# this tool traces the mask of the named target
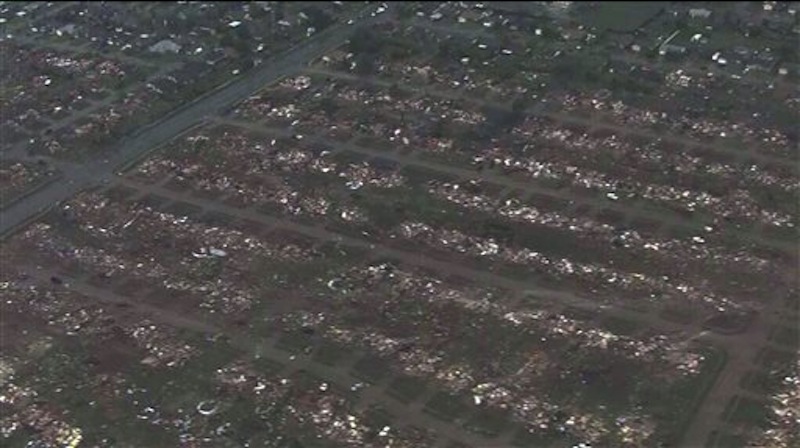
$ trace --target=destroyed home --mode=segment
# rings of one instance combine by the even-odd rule
[[[0,333],[0,437],[2,446],[290,446],[417,447],[797,446],[797,197],[800,184],[796,167],[798,96],[784,29],[768,22],[789,10],[783,3],[676,5],[479,2],[267,2],[15,3],[0,4],[1,50],[14,64],[4,69],[0,226]],[[680,53],[678,57],[657,57],[658,50]]]

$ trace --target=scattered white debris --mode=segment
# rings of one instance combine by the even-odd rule
[[[209,416],[214,414],[217,410],[216,404],[212,401],[203,401],[198,404],[196,408],[197,412],[204,416]]]
[[[215,248],[214,249],[213,247],[209,249],[209,253],[213,256],[220,257],[226,257],[228,253],[223,250]]]

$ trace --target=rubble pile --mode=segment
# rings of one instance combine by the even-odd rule
[[[574,96],[564,98],[563,103],[566,111],[585,110],[596,110],[609,113],[625,125],[636,126],[652,126],[659,125],[679,134],[686,134],[700,140],[721,138],[727,140],[737,140],[767,153],[785,156],[792,156],[796,142],[792,142],[787,135],[777,130],[764,127],[758,128],[751,127],[744,123],[693,117],[683,114],[672,114],[642,109],[627,105],[620,101],[605,101],[592,94],[586,94],[580,97]]]
[[[800,374],[800,363],[796,363],[791,372],[783,378],[779,390],[771,396],[769,406],[771,423],[769,428],[749,443],[748,446],[755,447],[768,446],[778,448],[788,448],[796,445],[800,440],[798,436],[800,432]]]
[[[608,331],[590,327],[579,321],[560,315],[554,315],[542,312],[514,311],[509,311],[501,317],[516,326],[533,323],[549,337],[561,336],[570,340],[576,339],[583,346],[588,348],[606,350],[610,352],[634,359],[638,359],[648,362],[662,363],[673,371],[679,372],[683,375],[696,375],[700,370],[704,357],[700,354],[687,349],[686,344],[671,342],[665,335],[657,335],[644,340],[637,340],[631,337],[621,336]]]
[[[599,288],[603,286],[616,290],[630,290],[646,297],[664,294],[668,297],[682,297],[689,301],[706,303],[721,309],[736,306],[735,302],[718,296],[703,285],[692,286],[660,277],[653,277],[638,273],[621,272],[598,264],[576,263],[564,258],[556,260],[527,248],[514,249],[497,244],[493,239],[476,237],[456,230],[435,229],[421,222],[407,222],[399,225],[397,231],[404,238],[474,256],[501,260],[508,263],[530,266],[556,277],[564,277],[573,276]]]
[[[661,335],[642,341],[587,326],[579,321],[541,311],[512,310],[493,300],[498,295],[495,291],[465,287],[454,288],[435,278],[396,268],[388,264],[380,264],[352,270],[329,281],[328,286],[338,294],[351,300],[375,290],[381,283],[390,288],[391,296],[384,296],[383,306],[412,297],[417,301],[433,305],[451,302],[478,315],[493,316],[503,322],[508,322],[522,330],[535,333],[542,332],[547,336],[559,335],[577,339],[582,346],[593,349],[609,350],[633,358],[646,360],[650,362],[665,361],[675,369],[688,374],[697,374],[697,362],[702,360],[701,356],[688,350],[684,345],[672,342],[665,336]],[[373,346],[379,353],[388,354],[397,350],[405,342],[382,337]],[[305,326],[319,326],[326,320],[321,314],[313,317],[308,316],[300,322]],[[332,331],[342,336],[348,332],[340,327]],[[426,319],[425,315],[420,314],[418,319]]]
[[[142,364],[155,368],[161,367],[176,368],[181,366],[199,353],[198,349],[188,344],[180,344],[180,339],[176,337],[177,331],[162,326],[158,326],[146,320],[138,324],[126,326],[125,333],[135,341],[138,347],[146,351],[147,355],[141,360]]]
[[[395,171],[378,170],[367,162],[353,163],[339,163],[329,151],[323,151],[316,155],[313,151],[290,146],[285,149],[278,149],[279,142],[274,139],[266,144],[236,133],[225,132],[220,138],[212,140],[204,135],[189,137],[186,141],[190,148],[215,146],[225,153],[225,160],[217,164],[213,164],[205,158],[195,163],[196,157],[187,148],[178,153],[151,158],[140,167],[136,174],[148,179],[155,180],[172,173],[176,179],[188,183],[195,189],[230,194],[247,205],[262,204],[275,204],[291,215],[330,216],[348,221],[363,222],[365,213],[353,206],[338,206],[334,209],[332,202],[327,196],[316,191],[302,192],[290,186],[296,180],[295,176],[283,177],[289,175],[321,175],[342,179],[346,188],[356,190],[366,186],[377,188],[397,188],[406,185],[406,178]],[[244,173],[234,179],[231,174],[237,172]],[[220,171],[220,164],[226,169]],[[269,176],[266,183],[263,176]]]
[[[445,90],[453,90],[490,97],[502,101],[510,101],[517,95],[528,91],[532,84],[525,76],[531,77],[531,71],[525,70],[534,65],[527,59],[539,59],[538,55],[529,48],[525,51],[514,39],[508,39],[508,48],[502,48],[490,39],[483,44],[478,38],[466,43],[448,34],[426,28],[416,27],[408,27],[392,32],[391,37],[404,44],[406,53],[401,60],[386,58],[379,54],[372,65],[375,73],[390,79],[417,85],[422,84]],[[321,58],[320,65],[327,68],[356,74],[359,69],[355,54],[337,50]],[[491,76],[489,70],[501,66],[515,66],[523,74],[512,79],[504,79],[502,84],[498,83],[496,77]],[[448,52],[441,51],[434,60],[426,56],[425,48],[447,46]],[[501,27],[509,22],[511,18],[504,18]],[[488,10],[482,14],[492,14]],[[416,42],[409,46],[407,42]],[[547,61],[536,61],[542,63]]]
[[[31,405],[12,417],[20,426],[33,431],[37,434],[34,439],[46,447],[58,447],[75,448],[79,445],[83,438],[81,429],[70,425],[52,412],[44,407],[32,403]]]
[[[759,271],[766,269],[770,263],[766,260],[752,255],[742,250],[735,252],[708,244],[699,244],[695,241],[669,240],[655,238],[633,230],[621,234],[614,226],[598,222],[590,218],[565,216],[559,213],[546,211],[522,204],[517,199],[509,199],[501,203],[489,196],[469,193],[461,184],[444,182],[432,185],[428,191],[434,196],[469,209],[495,214],[514,221],[530,223],[565,230],[592,238],[605,241],[610,244],[621,240],[624,247],[645,251],[678,260],[694,259],[729,266],[739,265]]]
[[[588,169],[584,170],[577,166],[543,161],[533,157],[516,157],[507,149],[495,146],[473,157],[473,164],[481,165],[488,161],[492,164],[500,167],[506,172],[522,172],[535,179],[568,180],[573,186],[604,192],[611,200],[618,200],[621,194],[628,198],[642,198],[690,212],[697,210],[709,212],[721,218],[737,218],[760,222],[770,225],[782,227],[795,227],[795,217],[783,213],[762,208],[743,190],[736,190],[726,197],[715,196],[705,192],[679,188],[669,185],[654,184],[628,179],[620,179],[602,172]]]
[[[784,176],[779,173],[770,173],[761,167],[754,165],[745,170],[727,164],[705,160],[689,151],[659,148],[659,141],[655,140],[643,145],[635,145],[613,134],[605,138],[597,137],[559,126],[537,117],[532,117],[513,129],[512,133],[529,141],[533,140],[538,143],[528,146],[535,147],[536,156],[559,159],[566,158],[571,162],[596,166],[604,160],[599,155],[606,157],[610,154],[617,160],[624,162],[607,166],[621,176],[636,176],[642,170],[659,172],[667,165],[684,176],[673,178],[677,186],[687,181],[686,187],[692,188],[692,184],[699,181],[707,183],[709,175],[724,182],[735,182],[742,189],[757,187],[773,186],[787,192],[793,192],[800,189],[800,182],[793,178]]]
[[[2,103],[5,111],[4,122],[30,125],[29,119],[37,120],[45,118],[54,118],[63,111],[72,111],[85,96],[104,91],[119,81],[130,76],[134,71],[132,67],[106,58],[95,56],[90,57],[37,48],[31,48],[11,42],[3,42],[3,48],[7,55],[11,72],[9,82],[13,84],[14,96],[4,96]],[[67,91],[60,95],[56,89],[62,89],[64,84],[70,85]]]
[[[447,120],[462,126],[478,125],[486,121],[485,115],[473,106],[458,105],[452,100],[438,99],[432,96],[410,97],[404,91],[394,92],[386,88],[364,88],[336,81],[326,84],[318,83],[322,86],[314,91],[309,90],[305,95],[288,97],[273,89],[245,102],[234,113],[248,120],[266,121],[277,126],[290,126],[300,132],[319,133],[321,129],[341,135],[355,128],[363,134],[382,139],[417,146],[425,142],[416,124],[430,119]],[[325,106],[321,106],[316,99],[321,97],[336,104],[338,112],[334,114]],[[364,114],[353,108],[366,105],[371,106],[370,114]]]
[[[373,442],[394,446],[411,447],[404,430],[397,430],[386,427],[380,429],[367,426],[359,412],[352,411],[352,404],[330,387],[328,383],[324,382],[313,388],[301,381],[291,378],[267,377],[258,373],[256,368],[243,361],[237,361],[216,370],[215,379],[227,393],[252,397],[262,406],[273,408],[280,402],[291,398],[290,403],[287,407],[288,412],[298,423],[312,426],[316,433],[323,435],[327,439],[340,443],[361,446],[382,446]]]
[[[32,388],[18,385],[15,369],[4,360],[0,360],[0,369],[3,373],[0,377],[0,405],[5,409],[0,419],[0,439],[7,439],[20,429],[35,432],[29,443],[31,446],[76,448],[83,439],[82,430],[66,422],[67,414],[60,411],[53,406],[42,405],[39,401],[39,394]]]
[[[11,199],[42,177],[44,173],[27,164],[20,162],[14,162],[0,166],[0,192],[4,200]]]
[[[327,334],[334,339],[347,344],[357,344],[369,347],[385,357],[396,353],[396,359],[406,374],[428,378],[435,381],[447,390],[456,393],[469,391],[474,395],[476,404],[510,410],[515,419],[526,425],[532,433],[541,433],[556,428],[560,431],[585,440],[595,441],[607,435],[609,431],[603,420],[598,417],[570,406],[553,404],[548,402],[545,394],[527,387],[528,381],[521,381],[517,378],[510,378],[506,381],[494,382],[463,365],[449,365],[443,362],[442,356],[434,355],[418,346],[399,352],[395,350],[402,342],[382,335],[375,331],[351,330],[333,326],[327,329]],[[570,416],[561,422],[554,416],[560,413]]]
[[[594,417],[574,409],[545,402],[541,393],[523,389],[532,382],[515,376],[498,382],[490,374],[462,363],[449,363],[445,348],[441,343],[454,337],[446,326],[436,323],[438,316],[448,315],[447,322],[460,319],[441,309],[434,313],[415,314],[414,319],[432,320],[421,328],[437,328],[435,338],[418,332],[409,337],[389,336],[377,327],[367,326],[352,327],[332,315],[310,315],[293,321],[298,328],[314,327],[331,338],[347,345],[353,344],[366,347],[382,357],[394,360],[406,374],[433,379],[452,392],[473,391],[476,403],[509,409],[534,432],[558,428],[587,440],[595,440],[608,432],[608,425]],[[552,316],[543,312],[512,311],[502,305],[483,299],[471,300],[464,293],[446,286],[440,281],[382,264],[351,271],[328,282],[329,287],[353,304],[358,304],[364,294],[375,293],[378,283],[389,284],[390,292],[381,294],[382,301],[373,305],[382,310],[394,309],[388,303],[413,299],[434,305],[450,301],[474,312],[495,318],[536,338],[562,338],[576,342],[587,350],[607,350],[612,354],[657,364],[660,372],[675,372],[675,378],[696,375],[703,364],[703,356],[689,349],[686,344],[675,342],[664,336],[655,336],[640,340],[614,334],[559,315]],[[653,432],[653,424],[645,417],[621,416],[615,425],[621,437],[632,440],[646,440]],[[562,422],[554,422],[552,414],[562,411],[573,416]],[[533,357],[535,370],[527,369],[527,375],[539,370],[537,365],[547,365],[547,359]],[[380,312],[390,320],[394,319],[388,310]],[[472,315],[467,321],[475,322],[482,319]]]
[[[40,249],[66,259],[74,259],[106,278],[122,273],[135,277],[154,280],[168,290],[185,291],[202,299],[201,307],[213,312],[238,313],[250,308],[258,295],[252,286],[242,287],[238,285],[246,284],[252,261],[259,257],[274,258],[290,261],[304,261],[315,255],[310,251],[292,244],[277,244],[248,235],[238,230],[213,227],[181,217],[154,211],[148,208],[134,208],[110,202],[99,196],[88,195],[75,200],[66,206],[83,230],[95,237],[109,242],[104,250],[88,246],[80,247],[58,234],[47,224],[36,223],[23,234],[24,239]],[[181,254],[175,262],[171,263],[159,252],[165,249],[158,243],[167,237]],[[143,250],[135,253],[125,250],[124,240],[136,235]],[[206,270],[223,261],[221,277],[209,278]],[[197,247],[197,241],[202,241],[206,246]]]
[[[18,275],[16,279],[0,283],[0,298],[6,306],[12,307],[19,312],[27,312],[42,318],[50,325],[60,329],[65,333],[72,336],[78,333],[92,335],[101,335],[107,333],[108,325],[113,319],[106,310],[99,305],[95,304],[88,298],[70,290],[62,289],[50,289],[26,283],[26,275]]]

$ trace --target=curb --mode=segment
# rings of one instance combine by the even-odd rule
[[[18,232],[27,227],[48,213],[54,208],[61,204],[57,203],[44,208],[36,213],[32,215],[27,219],[21,222],[17,225],[7,230],[4,234],[0,235],[0,241],[4,242],[9,238],[17,234]]]
[[[113,144],[119,145],[122,139],[137,139],[143,132],[147,131],[213,95],[217,94],[237,82],[246,83],[253,83],[259,79],[259,73],[268,67],[264,67],[260,70],[252,70],[231,78],[214,88],[205,92],[189,101],[185,102],[170,110],[153,121],[136,129],[116,140]],[[272,65],[277,60],[288,58],[293,53],[299,51],[304,47],[308,50],[325,43],[327,37],[343,30],[349,30],[342,23],[338,23],[318,33],[314,38],[304,40],[290,47],[270,56],[263,64],[267,66]],[[111,174],[117,176],[129,170],[143,159],[174,139],[208,123],[208,119],[202,119],[172,136],[167,142],[149,148],[131,159],[121,163],[119,167],[113,169]],[[10,228],[0,236],[0,240],[4,240],[36,220],[63,202],[61,200],[34,213],[29,217],[16,225]],[[63,173],[61,175],[37,186],[15,198],[2,208],[4,210],[30,195],[50,185],[56,180],[63,177]],[[276,83],[290,75],[276,77]],[[275,82],[260,86],[256,91]],[[361,15],[366,9],[356,14]],[[84,189],[75,193],[81,193]]]
[[[720,347],[716,347],[712,345],[701,344],[704,349],[714,351],[719,357],[718,364],[713,366],[714,370],[712,376],[705,378],[704,384],[702,384],[700,392],[686,410],[686,416],[679,426],[680,440],[678,446],[683,446],[681,444],[684,440],[688,431],[692,424],[697,413],[710,394],[716,383],[723,371],[728,365],[730,356],[727,350]]]
[[[187,102],[185,102],[167,112],[156,120],[138,128],[126,136],[127,139],[135,139],[142,133],[150,129],[189,108],[195,104],[227,88],[235,82],[247,82],[247,78],[255,78],[258,70],[251,70],[239,76],[233,77],[211,90],[209,90]],[[339,28],[343,28],[343,24],[338,24],[317,34],[315,39],[302,41],[269,57],[263,64],[267,64],[269,60],[282,58],[286,57],[301,47],[307,45],[313,45],[313,42],[326,34],[332,33]],[[166,143],[149,149],[141,155],[133,160],[127,162],[120,167],[115,169],[116,173],[122,173],[129,170],[147,156],[165,145]],[[205,119],[174,136],[172,140],[192,130],[207,124]],[[255,92],[259,92],[268,86],[278,83],[292,75],[288,74],[279,77],[272,82],[261,87]],[[230,104],[228,108],[236,106],[236,104]]]
[[[60,171],[50,176],[45,180],[36,184],[32,187],[18,194],[8,201],[0,206],[0,211],[3,211],[13,206],[24,199],[48,186],[54,182],[63,178],[65,176]]]
[[[0,242],[4,242],[9,238],[15,235],[23,229],[27,227],[49,213],[50,212],[64,203],[85,192],[98,188],[98,186],[95,185],[91,186],[87,186],[77,191],[67,199],[53,203],[41,209],[26,219],[15,226],[10,228],[0,236]],[[49,182],[45,185],[49,185],[52,182]],[[33,193],[27,193],[26,196],[27,196]]]
[[[139,134],[168,119],[193,105],[198,102],[228,87],[232,84],[239,81],[246,82],[246,78],[253,77],[259,71],[251,70],[241,74],[241,76],[234,76],[223,83],[207,91],[187,102],[181,104],[167,112],[154,121],[138,128],[129,134],[128,138],[136,138]],[[304,45],[308,45],[315,40],[335,30],[337,26],[341,27],[343,25],[339,24],[322,31],[316,35],[316,39],[302,41],[290,47],[268,57],[262,64],[268,64],[271,60],[285,57]]]
[[[125,173],[133,168],[153,153],[161,149],[169,144],[176,139],[206,125],[208,121],[202,120],[176,134],[167,141],[159,145],[152,146],[137,156],[114,169],[112,175],[115,176],[121,176]]]

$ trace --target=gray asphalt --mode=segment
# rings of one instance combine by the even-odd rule
[[[249,97],[265,86],[297,71],[326,52],[344,43],[356,28],[386,21],[391,17],[388,13],[374,17],[370,16],[368,8],[348,17],[357,22],[353,25],[339,24],[323,31],[284,53],[266,61],[257,69],[250,71],[219,89],[212,91],[189,103],[178,108],[156,122],[140,130],[132,136],[120,142],[118,147],[108,149],[108,157],[77,165],[65,162],[54,164],[65,174],[62,178],[0,212],[0,237],[6,237],[55,205],[84,190],[111,180],[119,169],[142,157],[151,150],[166,143],[176,136],[197,125],[226,108]]]

